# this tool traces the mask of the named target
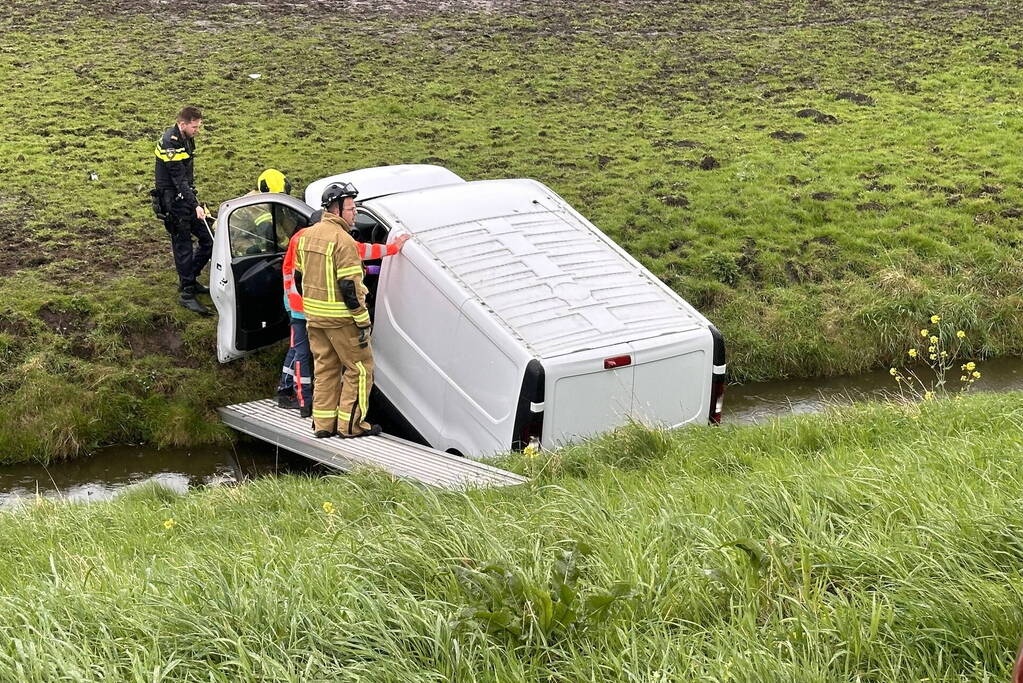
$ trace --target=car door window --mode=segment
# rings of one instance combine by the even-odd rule
[[[298,228],[306,224],[306,218],[289,207],[280,204],[270,203],[259,203],[238,208],[230,215],[228,225],[232,258],[279,253],[286,251],[290,238]]]

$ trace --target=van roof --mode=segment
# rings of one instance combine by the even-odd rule
[[[384,195],[456,183],[465,182],[461,177],[444,167],[426,164],[405,164],[399,165],[374,167],[356,170],[319,179],[309,184],[304,193],[305,202],[314,207],[319,207],[323,190],[330,184],[336,182],[348,182],[353,184],[359,192],[357,199],[360,203]]]
[[[467,289],[488,307],[541,358],[555,356],[704,327],[700,318],[660,281],[580,216],[550,189],[532,179],[475,181],[386,196],[363,204],[402,224]]]

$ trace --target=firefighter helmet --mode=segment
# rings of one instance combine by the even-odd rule
[[[270,168],[265,170],[258,178],[258,189],[262,192],[269,192],[291,194],[291,186],[290,182],[284,174],[279,170]]]
[[[337,182],[329,185],[325,188],[321,196],[321,205],[325,209],[335,202],[341,201],[346,197],[350,197],[354,199],[359,193],[351,183],[343,182]]]

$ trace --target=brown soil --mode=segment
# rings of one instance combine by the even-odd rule
[[[803,140],[807,137],[803,132],[790,132],[778,130],[770,133],[770,137],[779,140],[786,142],[795,142]]]
[[[811,199],[819,201],[826,201],[834,199],[836,195],[831,192],[815,192],[810,195]]]
[[[95,328],[95,323],[89,318],[88,314],[78,311],[63,311],[51,304],[47,304],[38,310],[38,317],[53,331],[63,336],[85,333]]]
[[[690,200],[685,195],[664,195],[658,199],[668,206],[675,207],[689,207]]]
[[[867,95],[850,91],[842,91],[836,94],[836,99],[849,101],[862,106],[875,106],[875,100],[871,97]]]
[[[702,159],[699,164],[699,168],[703,170],[711,170],[719,168],[720,164],[715,157],[709,155],[705,155]]]
[[[869,211],[873,211],[882,212],[887,211],[887,207],[879,201],[870,201],[856,205],[857,210],[862,212]]]
[[[816,109],[810,108],[805,108],[797,112],[796,116],[800,118],[809,118],[818,123],[832,125],[839,123],[839,119],[832,115],[824,113]]]

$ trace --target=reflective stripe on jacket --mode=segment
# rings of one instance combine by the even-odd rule
[[[176,124],[163,134],[156,144],[155,153],[155,185],[158,190],[172,190],[180,200],[184,202],[187,208],[194,209],[198,204],[194,191],[194,169],[195,141],[183,135]]]
[[[294,234],[289,242],[282,267],[282,272],[284,284],[284,306],[294,318],[305,319],[302,296],[297,289],[294,276],[296,255],[300,237],[307,229],[301,229]],[[393,243],[388,245],[369,243],[355,242],[356,248],[361,260],[373,260],[395,255],[400,252],[398,245]]]
[[[313,327],[339,327],[351,320],[359,327],[370,326],[370,316],[365,304],[367,290],[363,283],[364,272],[356,243],[349,233],[350,226],[339,217],[326,212],[321,221],[302,231],[298,238],[293,271],[302,274],[302,308],[309,325]],[[343,280],[353,282],[358,306],[354,309],[349,309],[344,300],[340,284]]]

